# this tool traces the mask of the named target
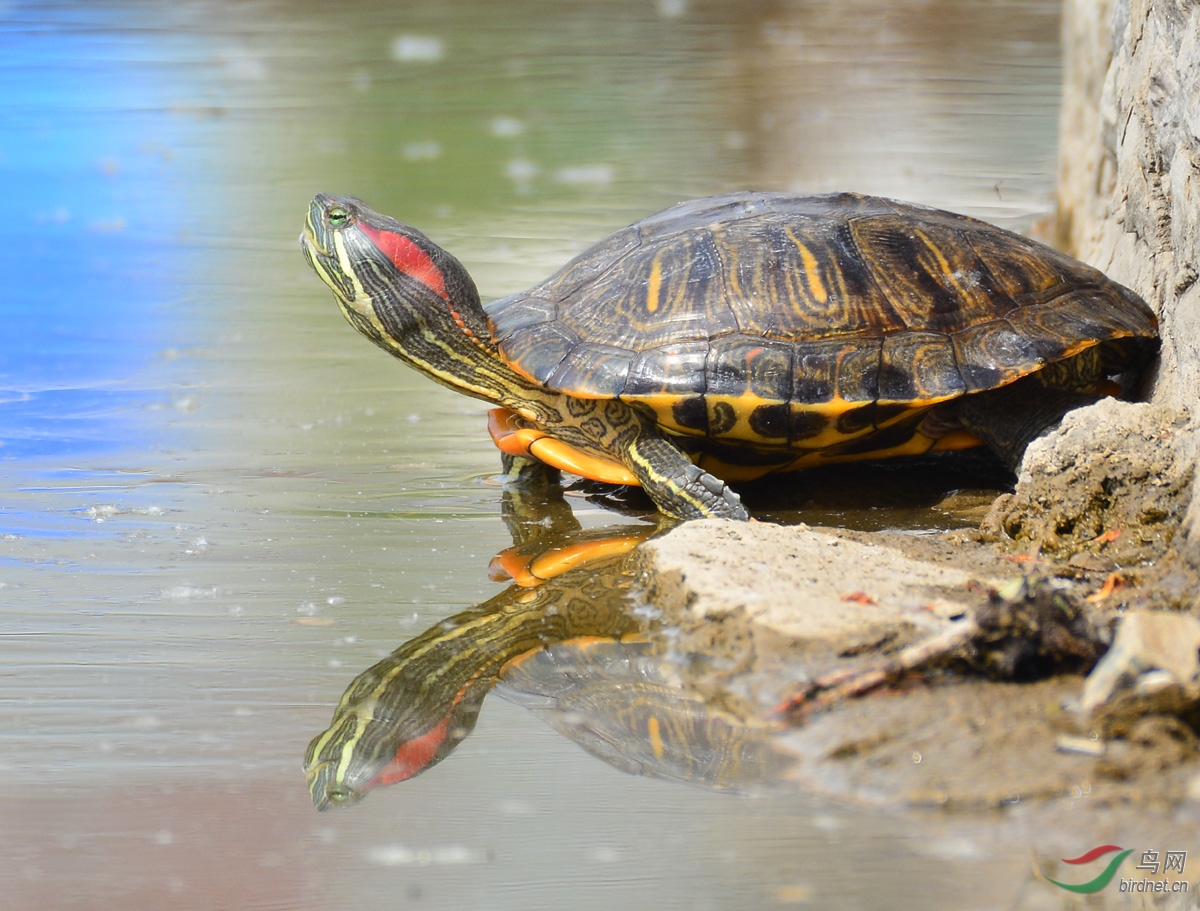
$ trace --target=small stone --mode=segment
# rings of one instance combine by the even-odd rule
[[[1098,739],[1094,740],[1088,737],[1061,735],[1055,740],[1055,747],[1058,752],[1070,754],[1076,754],[1097,757],[1105,756],[1107,745],[1105,741]]]
[[[1091,572],[1113,572],[1116,568],[1115,562],[1108,558],[1096,554],[1085,552],[1080,552],[1072,556],[1068,562],[1069,566]]]
[[[1139,696],[1159,695],[1172,688],[1178,688],[1181,702],[1200,700],[1200,621],[1189,614],[1165,612],[1131,611],[1122,620],[1110,649],[1086,680],[1080,702],[1081,710],[1089,713],[1111,702],[1119,692],[1131,689]]]
[[[1187,784],[1186,793],[1187,798],[1192,801],[1200,802],[1200,774],[1195,774]]]

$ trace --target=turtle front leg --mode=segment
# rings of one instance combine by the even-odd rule
[[[738,495],[721,480],[692,463],[678,447],[654,430],[646,428],[627,447],[624,461],[640,482],[644,490],[663,514],[683,520],[713,517],[748,521],[749,515]]]

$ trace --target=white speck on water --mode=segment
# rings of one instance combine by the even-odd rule
[[[94,220],[88,223],[88,230],[98,233],[115,233],[123,231],[128,227],[128,222],[124,217],[116,216],[111,218]]]
[[[587,165],[570,166],[561,168],[555,172],[555,179],[558,183],[571,186],[601,186],[611,184],[615,176],[614,167],[608,164],[591,164]]]
[[[533,804],[524,800],[513,798],[507,798],[500,801],[499,810],[502,815],[514,817],[531,817],[537,815],[537,810]]]
[[[821,831],[829,832],[841,830],[845,827],[845,821],[840,817],[829,814],[818,814],[811,819],[813,827]]]
[[[345,597],[339,595],[327,596],[326,603],[331,606],[338,606],[345,603]]]
[[[518,184],[526,184],[539,174],[540,168],[534,163],[525,159],[514,159],[505,164],[504,175],[511,180]]]
[[[338,840],[339,834],[338,830],[332,827],[322,827],[314,831],[315,838],[323,844],[333,844]]]
[[[688,5],[686,0],[658,0],[657,6],[659,15],[663,18],[679,18],[686,14]]]
[[[319,153],[324,155],[345,153],[348,148],[345,138],[338,136],[323,136],[317,138],[314,144],[316,149]]]
[[[599,845],[592,848],[589,853],[588,860],[593,863],[598,864],[610,864],[619,863],[622,859],[622,854],[616,847]]]
[[[444,54],[444,45],[440,38],[432,36],[405,34],[396,37],[393,41],[391,48],[392,57],[397,61],[406,62],[435,62],[441,60]]]
[[[185,553],[190,555],[207,553],[209,549],[209,545],[206,539],[201,537],[194,540],[191,548],[185,549]]]
[[[216,585],[202,587],[183,584],[184,585],[173,586],[162,590],[162,597],[167,600],[174,601],[181,601],[199,599],[213,599],[219,595],[219,589]]]
[[[368,862],[384,866],[455,866],[484,863],[487,858],[484,852],[471,849],[464,845],[450,845],[416,849],[397,844],[372,846],[366,853]]]
[[[85,513],[94,523],[101,524],[111,517],[119,514],[121,511],[117,506],[110,504],[88,507]]]
[[[430,140],[407,143],[403,146],[401,152],[404,158],[411,161],[425,161],[437,159],[441,154],[442,148],[438,142]]]
[[[231,46],[218,51],[217,57],[223,66],[224,74],[228,77],[238,81],[262,81],[268,78],[269,72],[268,66],[264,56],[247,48],[238,46]]]
[[[514,138],[521,135],[525,132],[525,125],[523,121],[512,117],[500,116],[493,119],[489,125],[489,130],[492,135],[498,138]]]

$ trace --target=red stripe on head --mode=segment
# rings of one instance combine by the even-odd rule
[[[360,221],[358,226],[401,272],[424,284],[440,296],[447,299],[444,276],[427,253],[415,242],[401,234],[379,230]]]

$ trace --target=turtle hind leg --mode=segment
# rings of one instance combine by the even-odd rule
[[[738,495],[721,480],[697,467],[678,447],[656,432],[644,431],[628,445],[626,463],[661,513],[671,517],[686,520],[701,518],[727,518],[748,521],[749,515]]]
[[[1038,437],[1057,426],[1070,410],[1097,402],[1102,396],[1091,393],[1047,387],[1034,375],[1000,388],[965,396],[957,401],[956,414],[963,427],[978,438],[1016,474],[1028,444]]]

